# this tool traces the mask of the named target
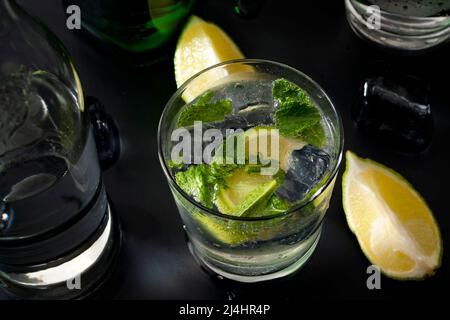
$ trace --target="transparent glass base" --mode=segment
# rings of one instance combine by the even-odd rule
[[[5,291],[7,295],[14,299],[31,299],[35,300],[50,299],[79,299],[92,295],[100,286],[105,280],[107,275],[114,264],[120,247],[121,238],[119,225],[117,219],[112,213],[108,205],[104,225],[100,228],[95,241],[87,246],[80,254],[61,264],[48,268],[44,268],[35,272],[23,273],[12,273],[0,272],[0,287]]]
[[[258,256],[246,256],[244,259],[233,259],[233,255],[226,257],[223,254],[219,257],[216,252],[204,246],[199,242],[193,239],[188,236],[188,246],[191,253],[199,264],[208,271],[219,276],[235,281],[246,283],[252,283],[273,280],[279,278],[285,277],[297,271],[308,261],[315,249],[319,241],[321,233],[321,228],[319,228],[306,239],[294,245],[290,246],[286,252],[274,252],[270,254],[265,254],[264,257]],[[247,261],[243,262],[245,258]]]

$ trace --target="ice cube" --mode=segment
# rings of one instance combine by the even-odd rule
[[[246,108],[239,111],[236,115],[242,117],[246,120],[248,127],[252,127],[260,125],[269,125],[274,124],[274,116],[275,108],[271,106],[267,105],[253,105],[255,106],[250,106]]]
[[[200,133],[195,134],[195,126],[186,127],[190,134],[191,138],[191,159],[194,159],[195,154],[201,154],[202,150],[203,150],[214,141],[214,145],[218,147],[221,145],[222,141],[231,135],[237,135],[251,128],[261,125],[270,125],[274,124],[273,114],[275,109],[271,106],[267,105],[254,105],[246,108],[234,114],[226,116],[224,120],[215,122],[197,124],[197,128]],[[222,138],[222,140],[205,140],[205,139],[201,133],[206,134],[205,131],[211,129],[215,129],[219,130]]]
[[[234,114],[229,115],[225,117],[224,121],[211,123],[207,124],[209,128],[226,129],[241,129],[245,130],[256,126],[263,125],[270,125],[274,124],[274,119],[273,115],[275,110],[274,107],[267,105],[254,105],[241,110]]]
[[[233,109],[235,113],[248,107],[260,104],[272,104],[273,100],[272,93],[272,80],[241,80],[241,81],[230,83],[223,86],[215,91],[215,95],[216,99],[230,99],[233,103]]]
[[[46,112],[41,100],[31,85],[29,73],[19,73],[9,76],[4,76],[0,77],[0,109],[1,113],[0,122],[0,155],[32,143],[40,139],[43,135],[43,131],[39,126]]]
[[[261,125],[274,125],[274,114],[275,108],[271,106],[267,105],[253,105],[255,106],[250,106],[234,114],[227,115],[223,121],[218,121],[206,123],[201,123],[202,131],[210,129],[218,129],[222,132],[224,137],[227,136],[226,129],[240,129],[245,130]],[[185,128],[192,134],[194,133],[194,125]]]
[[[303,199],[324,176],[328,168],[330,161],[330,156],[324,151],[311,145],[307,145],[299,150],[294,150],[289,157],[288,163],[288,167],[283,184],[278,188],[276,192],[279,197],[286,200],[291,203],[297,202]]]
[[[433,121],[431,113],[431,108],[428,100],[429,94],[429,87],[419,79],[409,76],[392,75],[390,76],[379,76],[366,80],[363,87],[358,100],[352,111],[352,116],[357,126],[361,131],[374,138],[380,143],[384,145],[388,145],[401,152],[413,153],[422,152],[430,145],[433,134]]]
[[[4,197],[3,201],[14,202],[23,199],[28,198],[41,192],[47,189],[55,183],[58,178],[53,175],[44,173],[40,173],[27,177],[21,181],[12,186],[11,191]]]

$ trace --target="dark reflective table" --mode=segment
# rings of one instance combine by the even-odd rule
[[[308,264],[292,278],[274,283],[243,286],[213,279],[201,270],[189,253],[180,219],[158,160],[156,140],[158,120],[165,104],[176,89],[171,52],[168,59],[146,68],[134,68],[121,62],[90,42],[77,32],[65,28],[65,16],[59,0],[22,0],[18,1],[33,14],[41,18],[59,36],[73,56],[86,94],[98,97],[118,124],[122,140],[122,154],[117,164],[104,173],[106,187],[122,223],[124,242],[118,265],[101,297],[120,299],[226,299],[231,298],[278,299],[295,302],[307,299],[344,299],[443,298],[444,289],[449,287],[450,268],[449,231],[450,220],[448,199],[450,178],[450,100],[448,75],[450,71],[450,45],[419,57],[402,57],[370,47],[355,36],[346,21],[343,1],[303,1],[300,7],[267,0],[254,19],[242,19],[233,10],[233,2],[226,0],[199,0],[194,13],[221,26],[235,41],[247,57],[274,60],[288,64],[306,73],[318,82],[330,96],[342,117],[345,131],[345,147],[364,157],[369,157],[390,166],[406,177],[425,198],[434,212],[441,228],[444,244],[442,267],[435,276],[421,282],[401,282],[382,277],[380,290],[368,290],[366,286],[368,261],[363,255],[355,238],[348,229],[341,203],[340,177],[336,186],[318,247]],[[432,92],[430,97],[435,127],[435,135],[431,147],[419,156],[402,155],[360,134],[351,120],[351,110],[360,86],[368,75],[376,73],[379,64],[409,71],[430,83]]]

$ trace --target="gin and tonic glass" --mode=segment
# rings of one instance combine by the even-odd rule
[[[183,222],[188,239],[188,246],[195,258],[210,271],[226,278],[242,282],[258,282],[282,277],[292,273],[301,267],[310,257],[319,241],[323,219],[328,208],[335,180],[342,154],[343,142],[343,134],[341,121],[331,101],[322,89],[311,79],[299,71],[284,64],[261,60],[244,59],[226,62],[206,69],[191,78],[178,89],[167,104],[160,121],[158,137],[160,161]],[[308,159],[316,158],[318,153],[326,153],[328,161],[325,175],[311,187],[312,191],[298,204],[283,212],[262,216],[235,216],[221,212],[216,206],[208,207],[198,202],[195,196],[186,192],[177,182],[171,156],[173,147],[172,134],[176,128],[180,113],[190,101],[185,101],[189,97],[196,97],[193,93],[196,89],[197,97],[204,95],[198,87],[217,95],[225,95],[235,105],[250,107],[257,119],[253,124],[249,118],[243,119],[248,127],[255,127],[262,124],[265,107],[259,109],[259,105],[272,105],[272,82],[277,79],[285,79],[300,87],[309,97],[320,112],[322,124],[326,132],[327,138],[326,146],[319,150],[303,148],[303,156]],[[318,167],[301,168],[306,180]],[[229,123],[230,127],[242,126],[242,121],[238,124]],[[292,188],[291,193],[296,194],[302,191]],[[216,124],[206,124],[212,128]],[[190,165],[185,165],[183,171]]]

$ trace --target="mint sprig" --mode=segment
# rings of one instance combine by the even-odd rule
[[[230,114],[232,111],[232,103],[230,99],[225,99],[213,101],[214,93],[209,91],[200,96],[193,104],[188,104],[185,108],[180,114],[177,123],[177,127],[186,127],[194,125],[194,121],[201,121],[205,123],[224,120],[226,115]]]
[[[181,171],[176,173],[175,177],[177,185],[184,191],[194,198],[197,201],[206,207],[211,208],[213,207],[214,183],[211,181],[209,173],[210,173],[210,169],[208,165],[204,164],[190,166],[186,171]]]
[[[325,141],[325,133],[321,123],[321,115],[319,111],[314,105],[306,93],[293,83],[285,79],[278,79],[273,82],[273,98],[278,104],[278,108],[275,113],[275,120],[276,126],[279,130],[281,135],[288,136],[297,136],[302,137],[308,143],[318,146],[322,146]]]
[[[221,185],[226,187],[225,178],[240,167],[233,164],[221,165],[214,163],[210,165],[206,164],[192,165],[185,171],[180,171],[175,174],[175,179],[178,186],[197,201],[208,208],[213,208],[213,203],[216,192]]]

